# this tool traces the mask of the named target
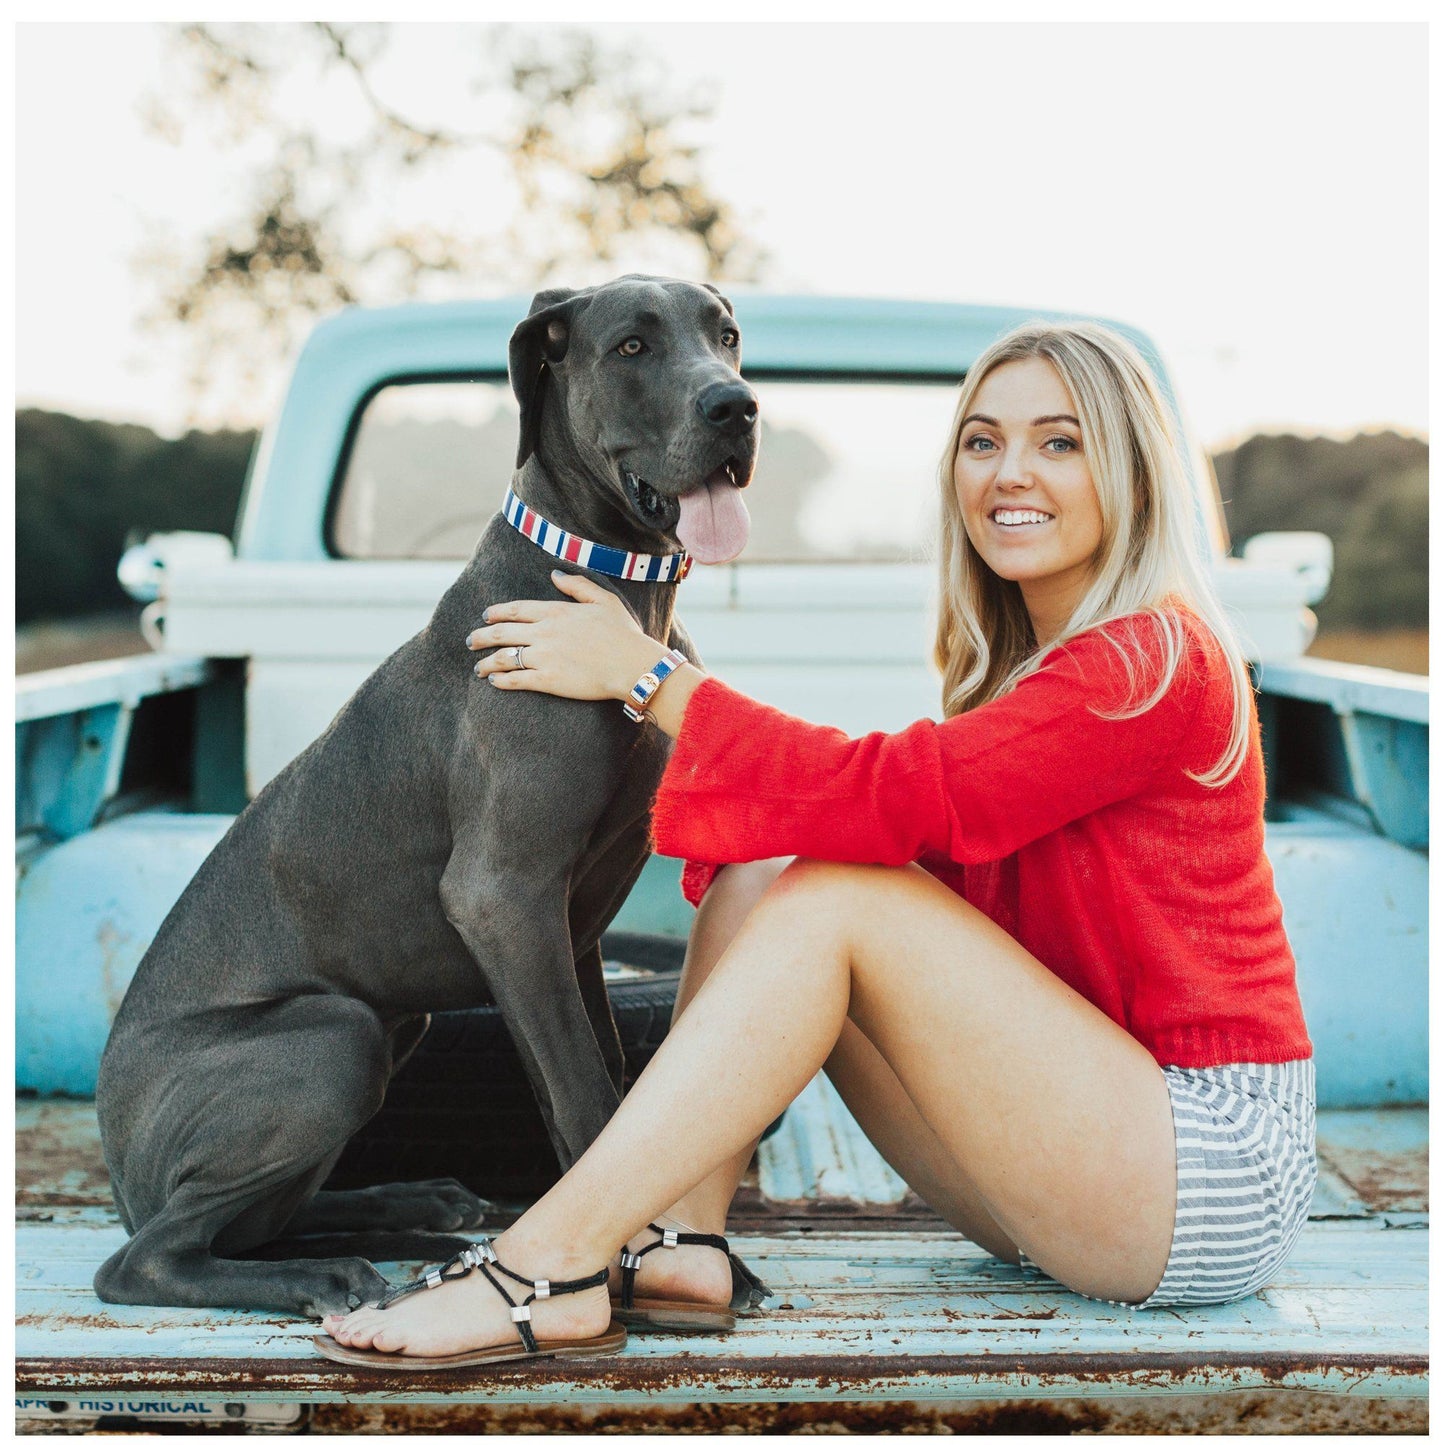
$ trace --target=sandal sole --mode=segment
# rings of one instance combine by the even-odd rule
[[[385,1371],[426,1371],[469,1368],[551,1357],[585,1357],[615,1354],[621,1351],[626,1342],[626,1329],[615,1323],[602,1334],[583,1341],[538,1341],[539,1349],[533,1353],[517,1346],[505,1345],[453,1355],[435,1357],[402,1355],[398,1353],[348,1347],[340,1344],[329,1335],[324,1334],[312,1336],[313,1347],[324,1357],[338,1363]]]
[[[734,1331],[738,1317],[734,1311],[720,1306],[681,1301],[638,1299],[631,1307],[623,1308],[614,1305],[612,1318],[631,1328],[642,1330],[661,1330],[684,1333],[725,1333]]]

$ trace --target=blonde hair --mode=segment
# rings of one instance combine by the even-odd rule
[[[1153,707],[1168,690],[1187,649],[1177,602],[1195,612],[1224,651],[1233,688],[1233,720],[1227,746],[1210,769],[1190,776],[1208,786],[1222,786],[1238,773],[1248,752],[1251,684],[1242,652],[1214,589],[1194,534],[1194,505],[1188,474],[1168,409],[1148,364],[1126,338],[1098,323],[1033,323],[1021,326],[993,343],[978,359],[964,380],[940,469],[940,604],[934,658],[943,675],[943,711],[947,718],[977,707],[1007,692],[1041,666],[1053,649],[1110,621],[1142,613],[1155,620],[1162,648],[1163,668],[1150,695],[1111,717],[1135,717]],[[1074,401],[1104,526],[1092,581],[1059,635],[1039,648],[1018,583],[1002,579],[984,563],[966,534],[953,476],[963,423],[986,376],[1004,363],[1034,357],[1050,361]],[[1104,634],[1124,659],[1132,691],[1146,658],[1141,649]]]

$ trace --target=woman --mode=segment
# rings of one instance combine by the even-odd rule
[[[654,693],[646,714],[677,742],[653,812],[658,850],[691,859],[683,886],[698,907],[673,1032],[603,1133],[563,1180],[498,1239],[448,1267],[444,1287],[326,1321],[326,1353],[377,1364],[464,1364],[523,1355],[519,1333],[556,1352],[618,1348],[605,1279],[622,1246],[639,1296],[724,1310],[734,1285],[725,1250],[697,1243],[659,1249],[663,1227],[718,1234],[758,1133],[823,1066],[881,1153],[942,1216],[995,1256],[1041,1270],[1077,1292],[1139,1307],[1231,1299],[1258,1289],[1282,1263],[1305,1220],[1315,1172],[1313,1062],[1263,839],[1264,772],[1247,673],[1193,544],[1191,499],[1166,409],[1146,364],[1125,340],[1102,326],[1033,324],[1004,337],[980,358],[964,383],[942,468],[942,595],[935,655],[944,677],[945,721],[854,741],[752,702],[691,667],[677,668]],[[491,686],[622,701],[659,654],[614,595],[581,576],[556,574],[564,600],[493,606],[467,645],[492,651],[475,669]]]

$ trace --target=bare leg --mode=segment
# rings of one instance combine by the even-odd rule
[[[990,1214],[980,1196],[919,1113],[886,1061],[851,1021],[844,1028],[824,1068],[855,1118],[882,1155],[926,1202],[967,1237],[1008,1263],[1018,1262],[1018,1250]],[[692,928],[674,1013],[674,1023],[690,1003],[748,917],[792,859],[781,859],[723,867],[704,897]],[[728,1263],[714,1249],[685,1247],[668,1251],[652,1250],[644,1259],[639,1279],[642,1294],[724,1304],[733,1292]],[[659,1218],[692,1231],[726,1233],[729,1208],[756,1147],[756,1139],[724,1163]],[[644,1229],[627,1246],[634,1251],[657,1240],[654,1232]],[[614,1268],[613,1292],[621,1281]]]
[[[609,1261],[625,1240],[740,1153],[829,1058],[850,1019],[881,1055],[956,1169],[969,1181],[1002,1231],[1061,1281],[1085,1292],[1125,1300],[1146,1298],[1162,1275],[1172,1233],[1174,1198],[1173,1126],[1165,1080],[1146,1050],[974,909],[922,871],[803,862],[791,867],[758,905],[611,1122],[563,1179],[496,1242],[500,1256],[516,1270],[556,1279],[586,1275]],[[405,1301],[389,1312],[363,1310],[327,1322],[328,1330],[349,1344],[440,1355],[511,1338],[505,1310],[484,1281],[469,1278]],[[597,1333],[606,1325],[607,1301],[600,1291],[541,1303],[567,1308],[538,1314],[538,1334]]]
[[[778,878],[791,859],[782,859],[723,867],[702,899],[690,936],[673,1015],[676,1024],[768,888]],[[714,1248],[682,1247],[676,1250],[652,1250],[644,1258],[639,1277],[639,1293],[706,1303],[726,1303],[734,1288],[728,1263]],[[757,1146],[754,1138],[657,1219],[692,1232],[725,1233],[729,1207]],[[657,1235],[645,1227],[628,1244],[635,1251],[655,1242]],[[620,1285],[620,1272],[612,1269],[614,1293]]]

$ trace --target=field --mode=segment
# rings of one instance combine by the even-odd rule
[[[1405,672],[1425,675],[1429,673],[1428,629],[1398,629],[1377,632],[1341,630],[1321,634],[1308,651],[1309,656],[1337,661],[1389,668]]]

